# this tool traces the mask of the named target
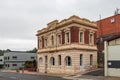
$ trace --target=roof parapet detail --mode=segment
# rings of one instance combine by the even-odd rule
[[[55,20],[47,24],[47,28],[46,28],[39,30],[38,29],[37,35],[41,34],[45,32],[47,32],[51,30],[54,30],[56,28],[63,27],[67,24],[75,23],[89,26],[97,29],[97,25],[96,22],[91,21],[85,18],[81,18],[75,15],[72,16],[67,19],[64,19],[59,22],[58,20]]]

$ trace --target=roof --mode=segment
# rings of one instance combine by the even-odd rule
[[[120,38],[120,34],[116,34],[118,35],[115,35],[105,40],[105,41],[109,41],[107,42]]]
[[[24,51],[11,51],[7,52],[4,53],[26,53],[35,54],[37,53],[32,53]]]
[[[58,20],[55,20],[47,24],[47,27],[37,31],[37,37],[40,33],[41,34],[54,30],[56,30],[57,29],[65,26],[73,23],[84,25],[97,29],[97,25],[96,22],[92,21],[89,20],[85,18],[81,18],[75,15],[72,16],[67,19],[65,19],[59,22]]]

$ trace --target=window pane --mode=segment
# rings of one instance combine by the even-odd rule
[[[80,66],[84,65],[83,64],[83,54],[80,54]]]
[[[80,42],[83,42],[83,32],[80,32]]]
[[[69,31],[67,34],[66,32],[66,40],[68,44],[69,42],[69,37],[70,39],[69,35]]]
[[[93,61],[93,55],[91,53],[90,58],[90,65],[92,65]]]

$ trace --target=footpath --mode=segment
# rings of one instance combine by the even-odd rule
[[[85,73],[85,75],[82,73],[77,74],[73,75],[59,74],[40,74],[36,72],[29,72],[31,71],[24,70],[24,73],[21,69],[19,72],[16,70],[1,70],[1,72],[11,72],[23,74],[27,74],[40,75],[53,76],[57,76],[61,77],[65,79],[72,80],[120,80],[120,77],[110,77],[100,76],[86,75]]]

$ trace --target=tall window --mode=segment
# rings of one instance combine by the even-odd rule
[[[58,55],[58,64],[61,65],[61,55]]]
[[[66,66],[71,66],[72,65],[72,61],[70,56],[67,56],[65,59]]]
[[[55,65],[55,58],[53,57],[51,57],[50,61],[51,65]]]
[[[43,62],[43,60],[41,56],[39,59],[39,63],[42,64]]]
[[[92,44],[93,44],[93,36],[92,32],[89,36],[89,43]]]
[[[54,36],[52,34],[51,39],[51,43],[53,47],[54,44]]]
[[[83,40],[84,36],[83,32],[80,32],[79,37],[79,38],[80,43],[84,43],[83,42],[84,38]]]
[[[42,48],[42,40],[40,40],[40,44],[39,47]]]
[[[58,36],[58,43],[59,45],[62,44],[62,38],[60,34]]]
[[[47,47],[47,39],[45,39],[45,47]]]
[[[94,64],[93,63],[93,55],[91,53],[90,58],[90,65]]]
[[[66,42],[67,44],[70,43],[70,33],[68,31],[66,34]]]
[[[83,64],[83,54],[80,54],[80,66],[84,65]]]

